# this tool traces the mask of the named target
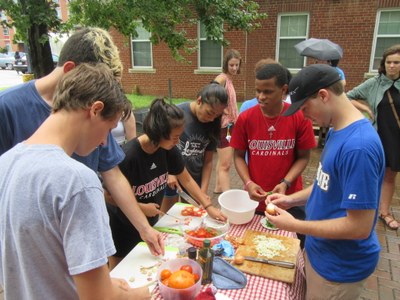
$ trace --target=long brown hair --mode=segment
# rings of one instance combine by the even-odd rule
[[[239,51],[238,51],[234,49],[229,49],[226,53],[223,60],[223,73],[228,73],[228,65],[229,61],[233,58],[235,58],[239,60],[239,67],[237,73],[238,74],[240,74],[241,65],[242,63],[242,59],[240,54]]]

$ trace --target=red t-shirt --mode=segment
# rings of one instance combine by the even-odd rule
[[[236,149],[245,150],[248,152],[248,167],[251,180],[258,184],[266,191],[270,191],[284,178],[296,159],[296,149],[305,150],[316,147],[316,142],[311,121],[305,118],[301,110],[290,116],[280,116],[273,118],[268,118],[264,116],[259,105],[257,105],[241,113],[235,125],[235,129],[231,138],[230,146]],[[300,175],[297,179],[292,182],[291,186],[285,193],[291,194],[302,189],[302,179]],[[263,200],[257,208],[258,211],[265,211],[265,204]],[[284,108],[282,112],[286,111],[290,104],[284,103]]]

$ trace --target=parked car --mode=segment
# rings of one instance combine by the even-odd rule
[[[21,59],[16,59],[14,62],[14,70],[18,71],[16,72],[18,73],[20,72],[24,74],[26,73],[28,69],[26,56],[25,55],[20,58]],[[53,61],[54,63],[54,67],[56,67],[59,59],[58,55],[52,54]]]
[[[0,68],[2,69],[6,69],[11,70],[13,69],[14,61],[15,60],[14,55],[10,54],[11,53],[7,54],[0,53]]]

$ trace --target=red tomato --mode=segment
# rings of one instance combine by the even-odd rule
[[[189,265],[184,265],[182,266],[181,266],[180,270],[184,270],[190,273],[193,273],[193,270],[191,266]]]
[[[198,274],[196,273],[193,274],[195,282],[197,282],[200,278]]]
[[[162,281],[169,278],[171,275],[172,274],[170,270],[166,269],[165,269],[161,271],[160,276],[160,277]]]

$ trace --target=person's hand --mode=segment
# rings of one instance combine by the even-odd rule
[[[153,217],[159,214],[160,214],[160,209],[159,211],[160,206],[156,203],[141,203],[139,204],[141,209],[146,216],[147,217]]]
[[[227,219],[227,217],[222,213],[220,209],[215,208],[214,206],[211,206],[207,208],[207,212],[209,216],[217,220],[225,222]]]
[[[165,254],[164,245],[162,234],[150,226],[149,225],[146,229],[139,233],[142,240],[146,242],[149,248],[151,253],[156,256]]]
[[[293,207],[292,201],[293,201],[291,197],[284,194],[274,193],[275,194],[268,195],[265,201],[266,205],[270,202],[279,207],[286,210],[292,207]]]
[[[285,194],[288,187],[287,186],[285,182],[282,182],[278,184],[273,188],[272,192],[274,193]]]
[[[132,299],[143,300],[147,300],[151,299],[151,294],[148,287],[141,287],[137,288],[132,288],[131,291],[130,295]]]
[[[253,200],[260,202],[265,200],[267,196],[268,193],[263,190],[260,186],[253,182],[250,182],[247,187],[247,190],[250,198]]]
[[[177,189],[180,193],[182,190],[182,189],[176,176],[172,175],[168,175],[167,185],[172,189]]]
[[[364,113],[368,115],[366,116],[372,121],[376,120],[375,119],[374,115],[371,109],[368,107],[365,111]]]
[[[276,215],[270,215],[266,210],[265,213],[266,217],[267,217],[269,222],[276,226],[278,228],[283,229],[289,231],[295,232],[295,225],[296,219],[289,213],[287,211],[276,206],[275,209]]]
[[[118,288],[125,291],[129,291],[130,289],[130,287],[126,280],[119,278],[111,278],[112,284]]]

